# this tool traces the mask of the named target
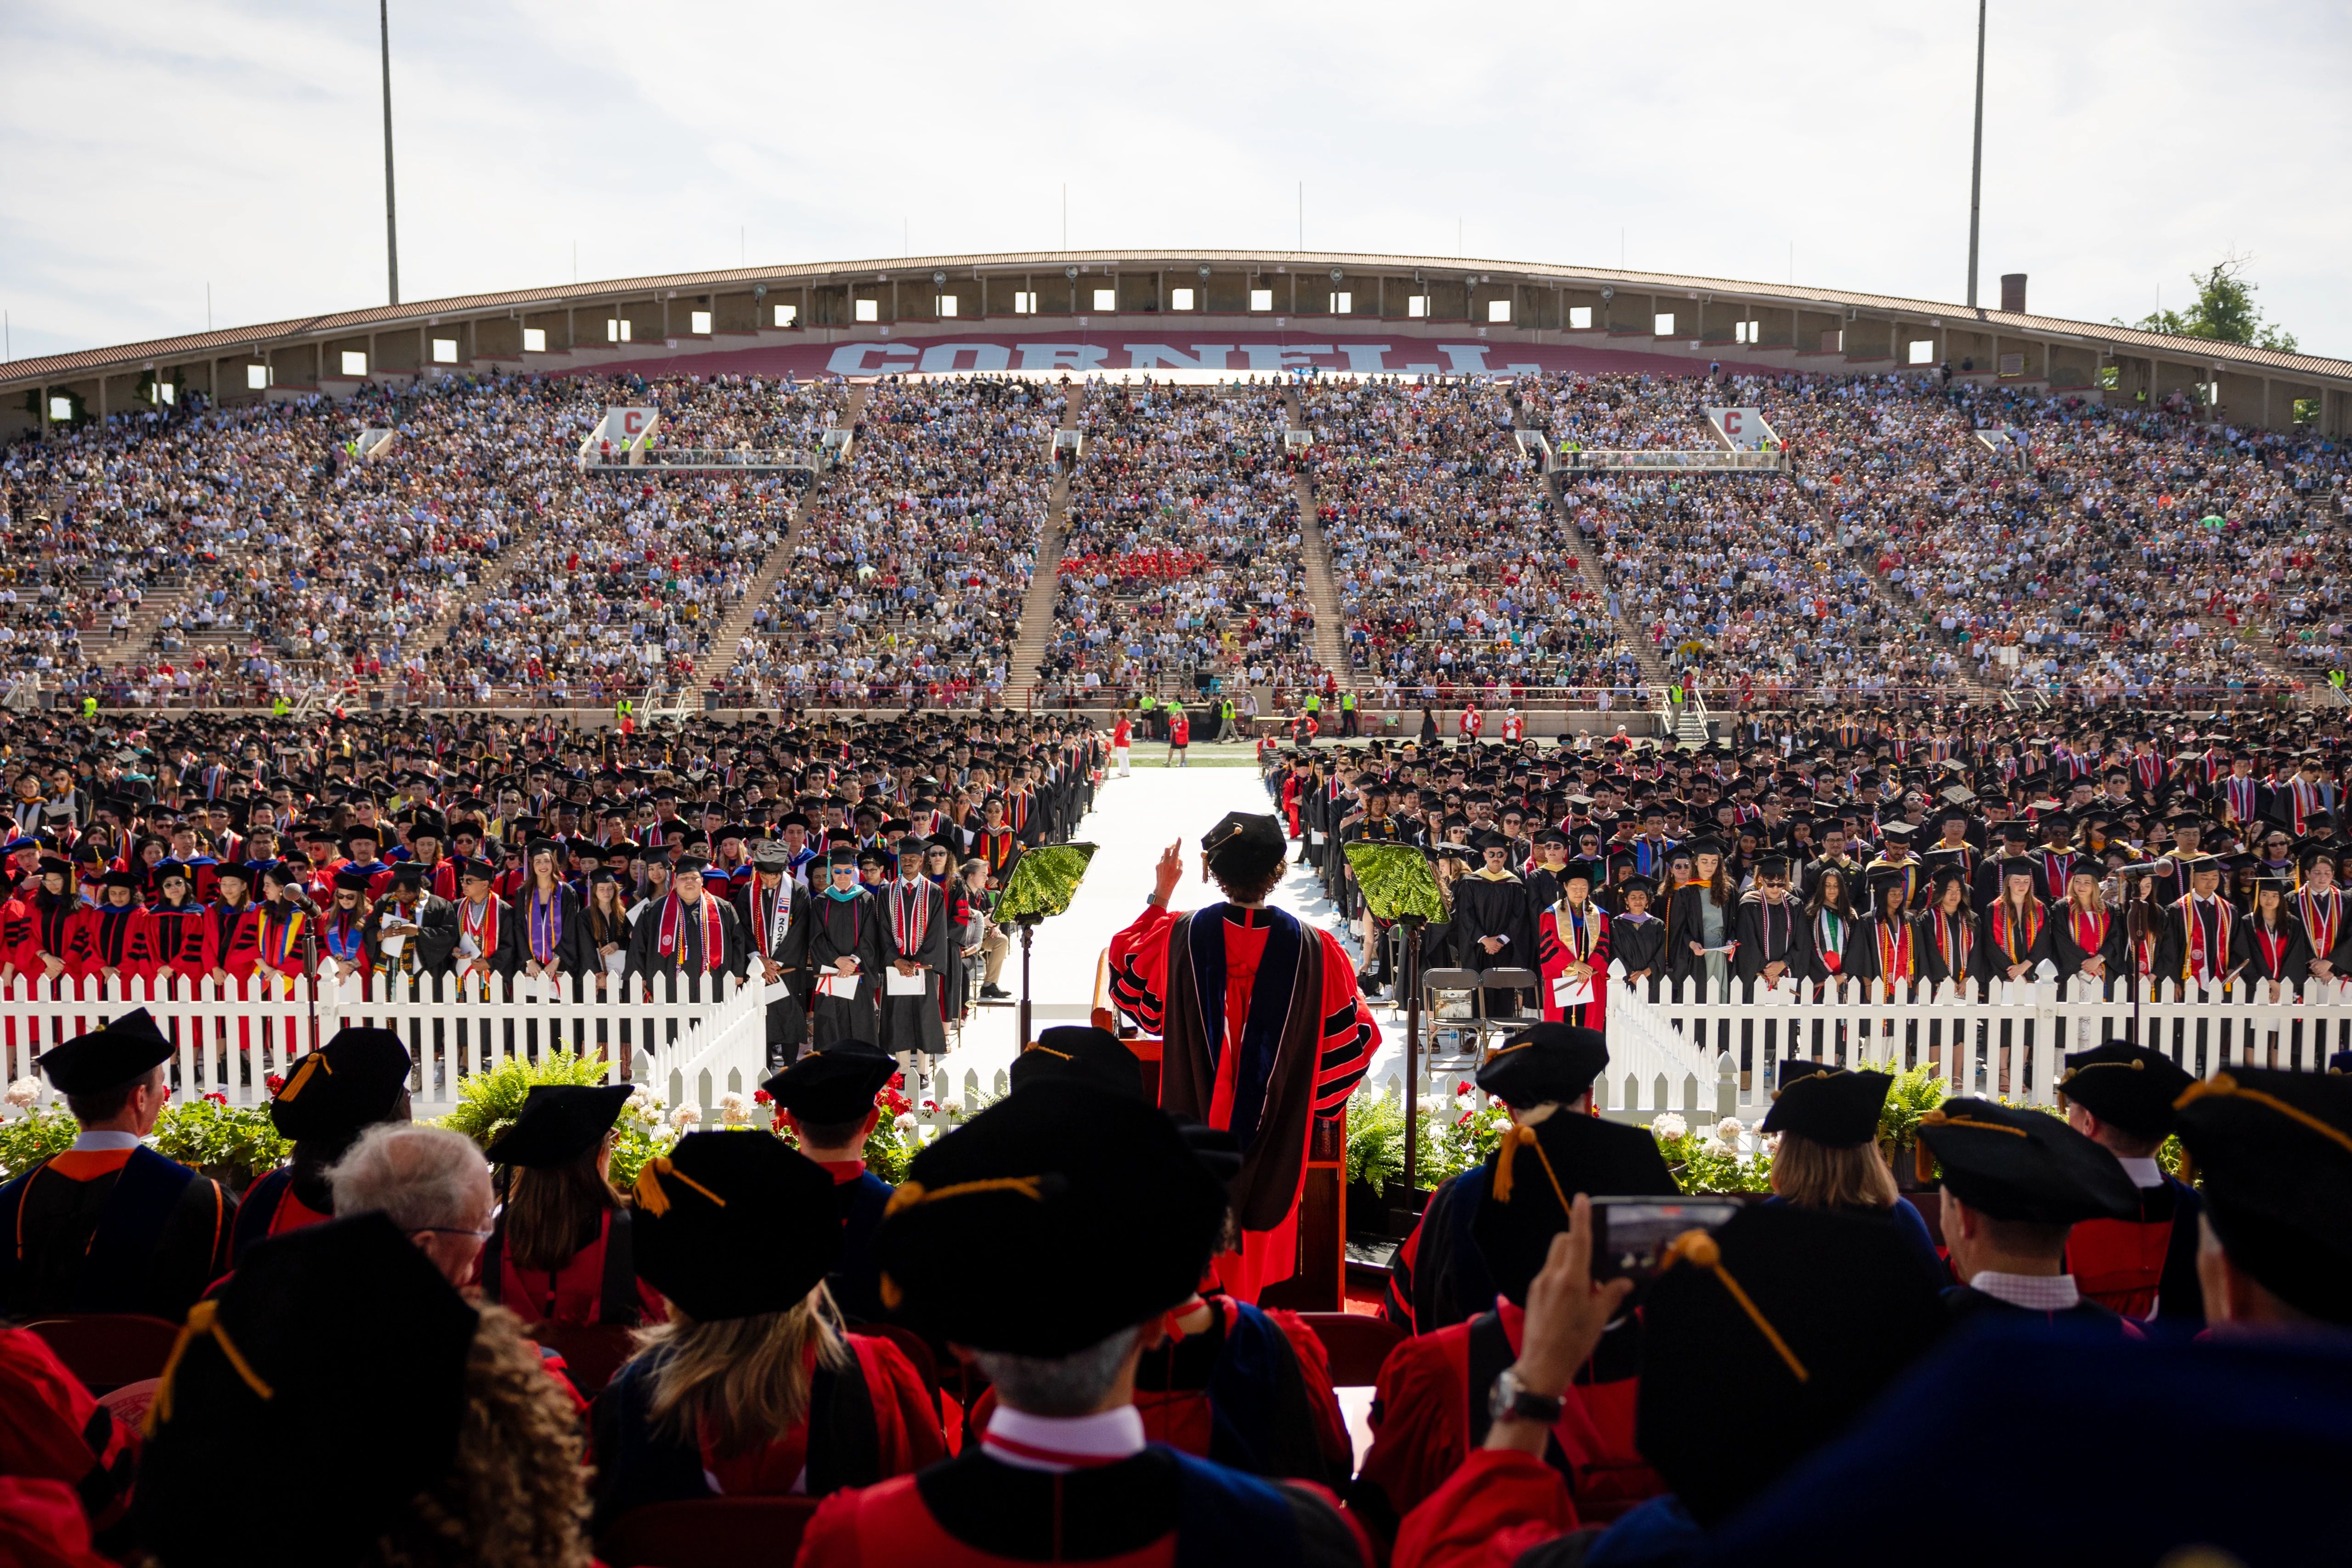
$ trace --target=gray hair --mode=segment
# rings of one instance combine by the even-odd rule
[[[433,1228],[469,1228],[481,1219],[489,1194],[487,1161],[473,1140],[448,1128],[387,1122],[368,1128],[327,1173],[338,1217],[382,1211],[404,1232]]]
[[[1041,1359],[1000,1352],[974,1351],[974,1358],[995,1388],[999,1401],[1011,1409],[1045,1416],[1076,1416],[1097,1411],[1117,1384],[1141,1336],[1140,1326],[1119,1330],[1104,1341],[1063,1358]]]

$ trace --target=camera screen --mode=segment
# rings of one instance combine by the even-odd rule
[[[1644,1281],[1655,1277],[1665,1247],[1677,1237],[1692,1229],[1713,1229],[1736,1215],[1738,1203],[1719,1201],[1664,1202],[1649,1197],[1597,1197],[1591,1201],[1595,1226],[1592,1268],[1596,1280],[1625,1276]]]

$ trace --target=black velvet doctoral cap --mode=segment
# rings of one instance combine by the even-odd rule
[[[1976,1098],[1951,1099],[1922,1117],[1917,1133],[1923,1170],[1929,1155],[1943,1164],[1942,1185],[1964,1204],[1999,1220],[2063,1226],[2097,1218],[2136,1218],[2138,1213],[2137,1191],[2113,1154],[2056,1117],[2039,1110],[2009,1108]]]
[[[197,1303],[149,1414],[151,1434],[142,1454],[133,1525],[140,1542],[175,1568],[247,1567],[333,1568],[356,1562],[415,1495],[444,1479],[454,1458],[465,1407],[467,1364],[479,1317],[386,1215],[373,1213],[285,1233],[253,1247],[215,1298]],[[237,1486],[258,1452],[313,1456],[320,1459],[226,1527],[218,1509],[224,1489]]]
[[[398,1034],[387,1028],[347,1025],[321,1047],[299,1059],[271,1100],[270,1117],[279,1135],[295,1140],[341,1141],[392,1116],[408,1085],[413,1061]]]
[[[1765,1133],[1786,1131],[1833,1148],[1856,1148],[1874,1142],[1882,1110],[1894,1079],[1883,1072],[1830,1069],[1787,1079],[1760,1126]]]
[[[1223,1221],[1226,1194],[1168,1118],[1155,1108],[1075,1082],[1048,1079],[1007,1097],[918,1153],[889,1206],[875,1244],[884,1301],[924,1331],[971,1348],[1043,1358],[1068,1356],[1180,1304],[1194,1292]]]
[[[1013,1060],[1008,1074],[1010,1089],[1016,1092],[1028,1086],[1055,1079],[1082,1082],[1139,1102],[1144,1100],[1139,1060],[1110,1032],[1093,1026],[1059,1026],[1046,1029]]]
[[[1280,866],[1286,857],[1288,844],[1282,826],[1272,815],[1229,812],[1202,837],[1202,844],[1211,869],[1241,880],[1254,879]]]
[[[629,1083],[607,1085],[540,1085],[530,1088],[518,1119],[484,1152],[490,1163],[549,1170],[568,1164],[593,1152],[616,1122],[635,1087]]]
[[[2172,1131],[2175,1120],[2173,1102],[2196,1080],[2169,1058],[2146,1047],[2116,1042],[2065,1056],[2065,1071],[2057,1084],[2065,1098],[2136,1138],[2158,1138]]]
[[[173,1047],[142,1006],[121,1016],[103,1028],[69,1039],[36,1058],[58,1092],[68,1095],[96,1095],[132,1082],[172,1057]]]
[[[1682,1195],[1652,1133],[1644,1128],[1623,1125],[1562,1107],[1535,1127],[1514,1126],[1478,1178],[1486,1184],[1472,1233],[1498,1288],[1512,1302],[1524,1303],[1528,1284],[1545,1263],[1553,1235],[1568,1227],[1570,1204],[1579,1193],[1593,1196],[1648,1196],[1672,1200]]]
[[[2352,1323],[2352,1078],[2338,1074],[2248,1068],[2233,1068],[2185,1089],[2177,1102],[2177,1128],[2189,1163],[2201,1179],[2208,1216],[2231,1261],[2294,1308],[2336,1325]]]
[[[1481,1065],[1475,1076],[1479,1088],[1502,1100],[1507,1105],[1522,1110],[1542,1103],[1572,1101],[1583,1095],[1609,1064],[1606,1038],[1601,1032],[1554,1022],[1541,1022],[1521,1030]]]
[[[665,1156],[646,1162],[635,1184],[632,1226],[636,1272],[689,1317],[709,1322],[782,1311],[803,1300],[839,1260],[844,1241],[831,1173],[766,1132],[737,1131],[688,1133]]]
[[[761,1086],[780,1108],[806,1122],[833,1127],[860,1121],[876,1105],[876,1097],[899,1069],[896,1059],[870,1042],[852,1039],[810,1051]]]

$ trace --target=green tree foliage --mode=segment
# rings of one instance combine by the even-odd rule
[[[2186,310],[2159,310],[2136,322],[2125,323],[2144,331],[2242,344],[2288,353],[2295,352],[2298,341],[2293,334],[2264,321],[2253,298],[2258,287],[2247,275],[2246,268],[2252,258],[2231,253],[2215,262],[2207,271],[2190,273],[2197,289],[2196,301]]]

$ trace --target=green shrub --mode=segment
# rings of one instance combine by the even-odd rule
[[[208,1094],[166,1105],[149,1138],[158,1152],[223,1181],[239,1191],[290,1158],[294,1143],[278,1133],[267,1104],[233,1108],[223,1096]]]
[[[69,1149],[80,1129],[61,1100],[44,1107],[27,1107],[24,1114],[0,1122],[0,1180],[20,1175],[43,1159]]]
[[[438,1122],[463,1132],[486,1149],[516,1120],[531,1087],[548,1084],[596,1084],[604,1082],[607,1064],[597,1059],[561,1051],[543,1051],[537,1065],[520,1058],[510,1059],[491,1071],[473,1074],[459,1082],[457,1107]]]

